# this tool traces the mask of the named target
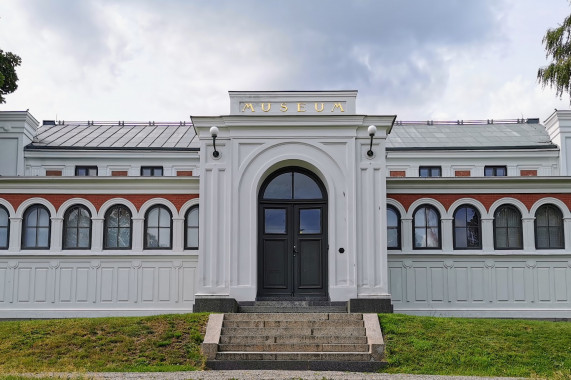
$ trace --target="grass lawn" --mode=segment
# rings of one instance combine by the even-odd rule
[[[135,317],[18,321],[0,321],[0,373],[47,372],[124,371],[169,371],[202,369],[204,360],[200,354],[199,347],[205,331],[208,314],[187,314],[183,315],[167,315],[151,317]]]
[[[199,349],[206,327],[208,314],[187,314],[143,317],[13,321],[0,321],[0,374],[15,373],[113,371],[175,371],[204,369],[204,361]],[[472,319],[421,317],[392,314],[381,314],[380,319],[387,346],[387,358],[389,365],[383,372],[403,373],[457,375],[544,377],[571,380],[571,323],[516,320]],[[20,376],[4,377],[0,376],[0,380],[19,380]]]
[[[571,323],[542,321],[419,317],[394,314],[380,314],[380,320],[386,344],[386,355],[389,365],[383,372],[399,373],[488,376],[542,377],[564,379],[571,379]]]

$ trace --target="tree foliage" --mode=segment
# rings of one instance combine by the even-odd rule
[[[10,52],[5,52],[0,49],[0,104],[5,102],[5,95],[13,92],[17,89],[18,85],[17,86],[18,77],[16,71],[16,67],[21,64],[21,58],[17,55]]]

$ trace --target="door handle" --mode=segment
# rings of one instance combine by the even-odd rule
[[[294,244],[293,249],[293,256],[295,257],[298,252],[297,248]]]

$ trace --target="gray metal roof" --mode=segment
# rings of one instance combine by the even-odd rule
[[[122,150],[145,149],[174,150],[197,150],[199,146],[192,124],[183,122],[175,123],[133,123],[121,122],[117,123],[103,122],[70,122],[54,124],[50,123],[40,126],[32,143],[28,145],[26,149],[103,149]]]
[[[503,149],[530,148],[552,148],[556,147],[551,141],[543,125],[539,124],[537,119],[530,119],[526,120],[510,120],[498,121],[486,120],[482,121],[426,122],[411,122],[397,121],[387,139],[387,150],[424,149],[490,149],[499,148]]]

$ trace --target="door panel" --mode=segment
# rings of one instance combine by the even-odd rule
[[[322,244],[321,239],[305,239],[299,239],[299,247],[297,255],[297,262],[299,266],[298,270],[299,274],[299,282],[296,287],[299,289],[319,289],[323,288],[322,278],[321,274],[322,270]]]
[[[265,239],[264,244],[264,255],[263,259],[264,263],[264,284],[266,288],[275,289],[288,289],[289,285],[288,250],[288,241],[284,239]]]

